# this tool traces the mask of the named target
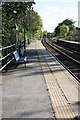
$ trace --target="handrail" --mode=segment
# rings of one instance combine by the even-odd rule
[[[16,45],[15,44],[8,46],[1,49],[7,49],[12,47]]]
[[[8,46],[7,46],[3,48],[0,48],[0,51],[2,51],[2,56],[4,52],[4,56],[0,58],[0,60],[2,64],[1,68],[0,69],[1,72],[8,64],[11,64],[9,63],[13,60],[13,56],[12,58],[11,54],[14,49],[15,45],[15,44]],[[7,69],[6,70],[7,72]]]
[[[13,61],[14,57],[12,56],[12,52],[15,51],[16,45],[17,44],[12,44],[14,45],[7,46],[3,48],[0,48],[0,50],[2,54],[2,56],[4,52],[4,56],[0,58],[1,63],[0,64],[2,63],[2,65],[0,65],[1,66],[0,71],[1,72],[5,67],[6,72],[7,70],[7,66]],[[24,41],[20,41],[20,45],[18,45],[19,47],[20,48],[24,46]]]
[[[1,58],[0,61],[8,57],[8,55],[9,57],[11,53],[8,54],[4,57]]]

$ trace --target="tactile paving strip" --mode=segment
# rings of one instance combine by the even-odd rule
[[[40,49],[44,49],[40,47],[42,46],[39,46],[38,42],[37,40],[37,44],[36,48],[37,48],[40,61],[44,75],[44,77],[46,81],[47,86],[49,91],[50,96],[53,108],[55,112],[55,117],[58,118],[70,118],[68,119],[72,118],[71,119],[75,117],[74,111],[72,109],[64,93],[60,87],[57,80],[54,76],[50,70],[50,69],[47,64],[45,60],[45,58],[42,54],[40,50]]]

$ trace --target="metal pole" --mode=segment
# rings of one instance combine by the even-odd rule
[[[18,44],[18,31],[16,29],[16,44]]]
[[[29,43],[29,16],[28,18],[28,45]]]
[[[31,43],[33,39],[32,34],[31,32]]]
[[[32,23],[31,25],[31,43],[33,39],[32,28]]]
[[[24,16],[24,50],[25,48],[25,14]]]
[[[18,26],[15,21],[16,31],[16,50],[18,50]]]

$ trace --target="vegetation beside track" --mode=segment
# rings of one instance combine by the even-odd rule
[[[62,39],[74,41],[80,41],[80,37],[79,33],[80,31],[76,28],[74,24],[75,24],[75,21],[74,21],[70,19],[67,19],[63,21],[64,22],[59,23],[57,27],[55,28],[54,32],[51,33],[46,31],[47,30],[43,31],[43,37],[52,38],[54,38],[55,36],[56,41],[58,39]]]

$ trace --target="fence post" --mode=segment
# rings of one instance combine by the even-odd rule
[[[21,44],[22,44],[20,40],[19,50],[19,54],[21,57],[21,52],[20,47],[21,49]]]
[[[10,61],[12,58],[11,54],[12,52],[12,47],[10,47],[10,52],[9,50],[10,54]]]
[[[5,66],[7,63],[7,56],[5,59]],[[5,49],[5,57],[7,54],[7,49]],[[7,73],[7,65],[5,69],[6,71]]]

